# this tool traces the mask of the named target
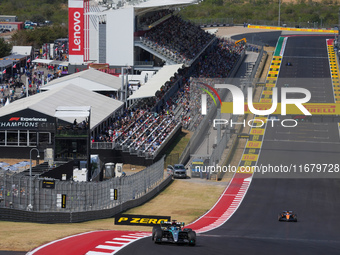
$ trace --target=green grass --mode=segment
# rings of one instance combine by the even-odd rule
[[[177,154],[177,152],[180,156],[189,142],[191,136],[190,132],[186,131],[181,131],[181,132],[171,144],[170,144],[165,153],[167,155],[173,154]]]

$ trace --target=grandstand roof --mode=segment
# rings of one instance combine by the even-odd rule
[[[159,9],[163,9],[167,7],[177,7],[189,5],[194,4],[198,1],[196,0],[151,0],[144,2],[137,5],[134,5],[135,11],[137,14],[141,12],[145,12],[142,10],[146,9],[150,9],[148,10],[149,12],[151,8],[156,10]]]
[[[139,4],[134,6],[136,8],[145,8],[160,7],[173,6],[180,5],[184,5],[193,4],[197,2],[197,0],[148,0],[150,1],[143,2]]]
[[[176,65],[167,65],[165,66],[156,73],[146,84],[141,87],[136,91],[127,99],[129,100],[143,98],[154,97],[156,92],[168,81],[169,81],[171,77],[173,77],[176,72],[183,66],[182,64],[178,64]]]
[[[56,108],[60,106],[91,106],[91,118],[90,129],[94,128],[111,115],[124,104],[123,102],[83,89],[78,86],[71,84],[69,84],[56,89],[36,94],[32,96],[20,99],[12,102],[6,106],[0,108],[0,116],[11,114],[26,109],[30,109],[54,117]],[[70,122],[70,119],[64,118],[59,118],[61,119]]]
[[[85,89],[92,91],[116,91],[120,90],[122,82],[121,78],[99,71],[91,68],[86,70],[69,75],[65,76],[61,78],[55,79],[46,85],[42,87],[42,90],[48,90],[55,89],[70,83]]]

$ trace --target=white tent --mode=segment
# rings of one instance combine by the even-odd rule
[[[36,59],[31,62],[35,63],[48,64],[49,64],[54,60],[44,59]]]
[[[91,106],[91,119],[90,128],[92,129],[98,126],[101,122],[110,117],[113,113],[121,108],[124,103],[122,102],[100,94],[86,90],[72,84],[68,84],[56,89],[41,93],[14,101],[7,106],[0,108],[0,116],[3,116],[21,111],[26,109],[30,109],[53,117],[57,108],[61,106],[80,107],[87,106]],[[60,118],[66,121],[70,121],[68,118]]]
[[[121,78],[99,71],[95,69],[87,69],[87,70],[79,72],[59,78],[53,80],[41,88],[43,92],[47,90],[52,90],[71,83],[82,88],[92,91],[117,91],[121,89],[121,85],[122,83]]]
[[[12,54],[16,54],[30,56],[32,52],[32,46],[13,46],[12,50]]]

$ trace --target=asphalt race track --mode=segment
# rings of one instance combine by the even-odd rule
[[[276,47],[275,46],[279,37],[280,36],[281,36],[282,31],[272,31],[268,30],[268,32],[247,33],[245,34],[235,35],[230,38],[234,40],[239,40],[246,37],[247,43],[258,45],[267,45],[272,47]]]
[[[158,245],[153,244],[150,237],[139,240],[121,250],[117,254],[208,254],[335,254],[339,254],[340,240],[340,219],[339,215],[340,207],[340,173],[318,175],[310,173],[292,174],[285,173],[281,175],[255,173],[252,182],[244,200],[234,215],[224,224],[220,228],[198,235],[196,247],[166,244]],[[258,164],[270,164],[275,165],[323,163],[334,164],[339,163],[340,144],[338,123],[307,122],[301,123],[295,128],[288,131],[282,127],[267,128]],[[312,102],[334,102],[333,90],[331,82],[326,42],[326,36],[293,36],[288,39],[279,75],[277,87],[281,87],[288,82],[291,87],[303,87],[309,89],[312,94]],[[294,210],[298,216],[298,222],[279,222],[276,215],[283,210]],[[286,61],[291,61],[294,65],[289,67],[285,66]],[[313,78],[307,82],[303,82],[302,78]],[[338,178],[328,178],[334,176]]]

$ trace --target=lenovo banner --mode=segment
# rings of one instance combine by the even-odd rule
[[[83,0],[69,0],[69,50],[70,62],[83,62],[84,57],[84,5]]]

